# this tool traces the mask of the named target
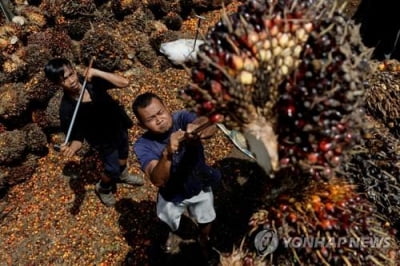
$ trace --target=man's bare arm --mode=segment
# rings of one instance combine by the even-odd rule
[[[113,73],[107,72],[95,68],[91,68],[87,70],[89,71],[88,75],[88,80],[90,80],[94,77],[97,77],[105,80],[109,82],[115,86],[119,88],[123,88],[128,86],[129,85],[129,81],[128,79],[124,77]]]
[[[197,128],[201,126],[206,123],[208,123],[209,119],[208,118],[204,116],[199,116],[201,117],[196,118],[192,123],[188,124],[187,128],[187,132],[189,135],[190,137],[191,132],[192,132]],[[196,136],[191,136],[193,137],[197,137],[201,139],[204,139],[209,138],[213,136],[217,130],[217,128],[215,124],[213,124],[197,133],[196,132]]]
[[[82,142],[77,140],[74,140],[68,145],[61,146],[61,151],[63,155],[67,157],[71,157],[75,155],[75,154],[82,146]]]
[[[145,172],[149,177],[151,181],[155,186],[160,187],[164,186],[170,178],[170,171],[172,163],[172,154],[179,150],[180,141],[182,140],[185,132],[180,130],[171,134],[169,142],[166,147],[163,151],[160,160],[154,160],[149,163],[145,168]]]
[[[149,163],[145,170],[145,172],[149,177],[151,181],[155,186],[160,187],[164,186],[166,184],[170,177],[170,171],[172,163],[170,156],[171,155],[166,154],[166,152],[163,152],[163,154],[160,160],[154,160]]]

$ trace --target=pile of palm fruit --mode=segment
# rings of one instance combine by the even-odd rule
[[[364,106],[368,115],[364,117],[366,123],[363,131],[362,138],[363,142],[352,147],[350,151],[350,158],[342,166],[342,170],[350,180],[359,185],[360,189],[376,206],[378,210],[397,230],[400,229],[400,167],[399,163],[400,155],[400,146],[398,128],[398,122],[400,117],[397,110],[400,106],[399,95],[400,62],[391,60],[378,63],[373,67],[374,71],[368,79],[368,84],[366,92],[366,100]]]
[[[285,181],[276,190],[282,191],[251,217],[249,238],[255,241],[254,245],[250,241],[240,249],[221,257],[222,265],[261,265],[265,264],[282,265],[302,264],[309,265],[394,265],[400,260],[395,227],[398,222],[399,175],[396,164],[398,156],[396,135],[386,140],[384,130],[371,128],[374,122],[367,119],[378,114],[384,123],[394,123],[392,128],[396,128],[398,102],[394,105],[389,101],[396,101],[398,86],[394,80],[387,77],[388,67],[376,75],[376,67],[370,65],[370,51],[362,43],[357,26],[343,14],[343,9],[337,6],[336,1],[249,0],[233,14],[224,16],[207,34],[197,56],[198,61],[191,69],[192,81],[184,90],[182,96],[190,108],[212,120],[217,115],[223,115],[227,127],[252,134],[264,144],[270,156],[273,172],[269,175]],[[273,231],[278,243],[275,250],[262,253],[257,247],[257,239],[262,232]],[[328,239],[330,243],[288,246],[288,239]],[[365,239],[386,243],[377,247],[376,243],[356,244]],[[381,77],[366,83],[367,78],[374,75]],[[383,86],[378,92],[375,86]],[[346,240],[340,246],[339,239]],[[269,241],[264,248],[268,250]]]
[[[56,57],[65,57],[78,66],[87,65],[92,57],[96,57],[94,67],[108,71],[126,71],[134,67],[137,62],[139,66],[155,68],[163,62],[163,68],[171,66],[162,55],[158,54],[159,44],[166,36],[179,38],[179,30],[182,25],[173,21],[182,21],[197,8],[196,13],[220,8],[223,3],[202,3],[202,1],[193,1],[189,3],[178,1],[104,0],[3,0],[5,13],[0,13],[0,144],[1,148],[0,161],[0,194],[10,186],[29,178],[35,170],[37,159],[46,154],[48,143],[54,141],[54,132],[59,132],[58,108],[62,94],[58,88],[48,82],[44,76],[43,68],[49,59]],[[41,143],[41,147],[33,150],[27,147],[37,145]],[[34,128],[37,134],[26,133],[25,127],[31,132]],[[59,141],[62,136],[55,136]]]
[[[249,220],[249,233],[242,247],[220,257],[222,265],[308,264],[343,265],[395,264],[399,261],[398,238],[394,229],[399,227],[400,207],[398,120],[399,62],[389,62],[370,66],[369,50],[361,43],[357,26],[343,15],[342,9],[332,0],[249,0],[232,15],[225,15],[207,34],[191,72],[192,82],[185,91],[184,95],[188,105],[199,113],[213,118],[223,116],[226,127],[251,133],[263,142],[271,158],[275,180],[285,180],[275,192],[265,196],[265,203]],[[34,171],[39,157],[46,154],[50,133],[59,128],[58,109],[61,93],[45,79],[42,70],[44,64],[51,58],[61,56],[68,58],[75,64],[87,64],[92,56],[96,56],[95,67],[111,71],[125,71],[138,62],[146,67],[166,66],[164,58],[157,53],[160,43],[178,38],[182,21],[195,9],[198,14],[205,10],[220,8],[222,1],[112,0],[14,0],[12,12],[19,17],[16,23],[0,18],[0,190],[28,178]],[[331,245],[287,245],[287,239],[311,238],[355,240],[366,239],[378,240],[379,248],[369,245],[354,245],[344,242],[338,247]],[[267,254],[259,251],[252,242],[260,233],[269,229],[277,235],[279,244],[274,251]]]

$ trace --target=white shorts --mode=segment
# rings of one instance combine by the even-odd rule
[[[179,227],[181,216],[186,209],[188,209],[190,215],[195,219],[197,223],[202,224],[212,222],[216,217],[216,215],[213,203],[213,194],[211,190],[207,192],[202,191],[197,195],[191,198],[185,200],[179,203],[175,203],[165,200],[159,193],[158,195],[157,204],[156,208],[157,216],[170,227],[172,231],[176,231]]]

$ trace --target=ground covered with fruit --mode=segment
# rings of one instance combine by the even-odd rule
[[[162,251],[158,236],[163,233],[155,216],[155,201],[157,189],[147,179],[143,187],[130,187],[126,185],[120,185],[116,196],[118,201],[115,208],[107,208],[99,201],[94,191],[94,185],[100,173],[98,160],[90,154],[83,153],[69,162],[52,149],[53,144],[62,141],[62,135],[50,131],[47,155],[40,158],[33,173],[26,177],[23,170],[12,175],[18,177],[19,182],[8,182],[13,184],[3,193],[0,203],[0,246],[0,260],[7,265],[48,264],[83,264],[111,265],[120,264],[137,265],[175,263],[179,261],[188,261],[187,257],[196,256],[193,231],[193,224],[188,223],[187,238],[182,248],[190,253],[166,256]],[[147,54],[150,58],[143,59],[151,66],[144,66],[136,57],[125,70],[115,70],[131,79],[131,84],[127,89],[111,92],[123,104],[132,118],[131,103],[135,96],[146,91],[152,91],[164,98],[167,105],[174,111],[184,107],[183,103],[178,97],[178,90],[188,82],[190,76],[184,69],[172,65],[161,55],[152,52]],[[230,251],[234,242],[240,238],[247,228],[247,217],[240,214],[241,206],[245,208],[244,201],[237,199],[220,187],[221,199],[220,212],[224,213],[215,229],[215,240],[221,251]],[[233,147],[220,131],[216,137],[206,143],[208,160],[212,164],[219,164],[225,168],[229,178],[237,178],[242,184],[248,177],[241,176],[240,159],[226,159]],[[126,39],[128,45],[135,46],[143,40],[123,24],[129,19],[125,18],[125,22],[121,20],[113,20],[106,22],[117,27],[117,44]],[[185,20],[180,31],[182,36],[194,38],[197,20],[193,15]],[[217,11],[203,13],[205,20],[201,23],[200,31],[204,34],[208,28],[219,19],[221,11],[219,7]],[[130,131],[130,142],[134,142],[139,134],[143,132],[136,123]],[[132,154],[130,161],[129,172],[142,174]],[[37,37],[43,31],[54,28],[54,25],[42,24]],[[6,77],[2,75],[2,83],[8,84],[8,77],[16,74],[12,68]],[[31,111],[33,119],[42,115],[42,108]],[[38,13],[38,20],[43,12],[35,6],[20,6],[32,9]],[[153,18],[148,24],[154,23],[153,27],[164,27]],[[234,208],[221,202],[237,201]],[[14,61],[6,61],[6,65],[11,65],[17,68]],[[229,6],[227,10],[234,10],[236,6]],[[35,62],[36,67],[41,67],[40,62]],[[2,123],[2,129],[9,130]],[[227,230],[228,224],[232,226],[231,230]],[[130,15],[131,20],[138,14]],[[246,213],[250,214],[250,209],[246,208]],[[33,23],[33,27],[37,27],[38,23]],[[238,192],[243,188],[238,185]],[[159,31],[168,31],[163,28]]]
[[[190,219],[183,219],[180,238],[168,255],[162,250],[164,230],[155,215],[156,188],[147,179],[141,188],[118,184],[117,203],[112,209],[103,205],[94,193],[94,186],[101,172],[101,166],[95,155],[87,147],[69,162],[53,149],[53,144],[62,142],[63,135],[58,132],[57,107],[61,95],[44,80],[40,69],[49,58],[62,55],[72,60],[81,71],[92,56],[96,55],[95,67],[123,74],[132,81],[128,88],[110,92],[122,104],[132,118],[131,101],[140,93],[151,91],[160,95],[172,111],[184,108],[188,102],[180,98],[184,89],[192,96],[197,93],[196,83],[212,89],[216,83],[227,84],[232,80],[218,72],[226,57],[209,63],[226,32],[233,34],[229,27],[215,27],[213,38],[207,36],[210,50],[202,50],[206,55],[191,76],[186,68],[172,65],[157,49],[161,43],[181,38],[194,38],[199,20],[194,14],[201,14],[205,19],[201,21],[199,38],[204,38],[209,30],[223,15],[235,12],[245,1],[227,1],[224,7],[217,1],[154,1],[49,1],[15,1],[13,12],[24,19],[23,25],[15,26],[1,18],[0,43],[1,50],[0,102],[0,260],[6,265],[76,264],[117,265],[203,265],[196,240],[196,227]],[[263,229],[274,229],[284,237],[301,237],[308,234],[326,237],[358,237],[368,235],[387,237],[390,246],[378,251],[369,249],[303,249],[279,250],[266,261],[277,264],[307,263],[314,264],[333,262],[345,264],[398,262],[398,228],[400,224],[400,166],[397,162],[400,157],[400,145],[398,132],[400,100],[400,64],[396,61],[386,62],[370,62],[371,74],[367,78],[369,87],[364,108],[367,113],[361,136],[363,142],[350,147],[334,178],[322,182],[325,176],[333,175],[329,167],[338,161],[351,137],[335,113],[326,117],[345,138],[319,141],[316,148],[322,155],[310,151],[305,160],[294,144],[297,140],[296,130],[300,126],[289,119],[275,121],[289,126],[279,133],[281,165],[292,163],[293,167],[279,173],[278,178],[270,179],[257,164],[238,151],[221,131],[205,143],[207,161],[222,170],[223,180],[214,190],[217,216],[210,240],[216,251],[214,264],[218,261],[218,252],[226,254],[221,260],[222,266],[240,262],[249,265],[263,265],[252,248],[253,233]],[[334,75],[320,65],[331,48],[330,44],[314,42],[303,56],[302,64],[287,61],[283,54],[280,59],[288,64],[267,82],[278,83],[294,68],[324,70],[320,80],[306,80],[307,87],[316,82],[321,84]],[[333,27],[328,26],[318,33],[302,22],[296,26],[305,28],[304,33],[283,38],[276,42],[287,46],[296,54],[296,47],[305,44],[309,35],[317,40],[325,34],[330,42],[338,36],[328,33],[333,29],[348,37],[344,21],[337,19]],[[224,98],[213,102],[222,111],[227,101],[236,97],[237,116],[246,121],[255,109],[246,104],[249,97],[242,96],[239,86],[230,88]],[[247,86],[256,88],[248,74],[258,68],[258,63],[244,52],[242,58],[251,58],[243,65],[240,58],[234,61],[230,77],[237,75],[239,81]],[[288,80],[282,103],[270,96],[273,104],[280,103],[287,114],[297,113],[288,100],[297,89],[293,80]],[[249,29],[249,23],[258,24],[258,20],[237,16],[232,20],[239,29]],[[143,175],[133,154],[129,159],[129,172]],[[144,131],[136,124],[129,130],[131,144]],[[360,1],[349,1],[343,12],[350,16],[354,13]],[[261,114],[272,118],[276,113],[267,104]],[[245,50],[235,38],[229,43],[238,46],[236,55]],[[316,98],[297,92],[303,103]],[[343,53],[354,63],[359,58],[348,51]],[[346,81],[349,88],[357,93],[352,82],[361,82],[355,79]],[[258,103],[265,101],[266,94],[257,94]],[[314,178],[306,183],[292,177]],[[215,106],[203,105],[202,113]],[[230,126],[240,129],[242,125],[231,122]],[[331,130],[331,125],[326,123],[320,127]],[[339,57],[337,65],[348,62]],[[336,98],[325,106],[335,106]],[[327,51],[316,55],[313,50]],[[286,1],[295,7],[297,1]],[[199,73],[207,73],[207,81]],[[187,85],[192,79],[193,83],[189,90]],[[344,51],[337,48],[336,55]],[[309,109],[304,103],[304,113]],[[355,45],[350,49],[361,50]]]

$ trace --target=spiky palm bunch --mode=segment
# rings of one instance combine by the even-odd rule
[[[290,167],[294,170],[303,169],[313,169],[312,176],[332,175],[331,169],[339,164],[343,150],[352,142],[357,126],[349,116],[357,107],[363,94],[363,80],[368,70],[367,60],[369,53],[362,44],[356,26],[345,19],[341,12],[336,9],[335,1],[317,1],[251,0],[239,8],[238,12],[224,17],[206,36],[204,45],[200,47],[197,64],[192,68],[192,84],[185,90],[184,97],[190,106],[203,115],[221,114],[225,116],[224,122],[228,127],[250,132],[264,143],[270,155],[273,168]]]
[[[274,204],[267,209],[254,213],[250,220],[250,224],[254,231],[261,228],[274,231],[279,242],[277,251],[269,255],[272,262],[276,261],[281,255],[290,257],[293,264],[318,265],[363,265],[386,264],[393,265],[399,260],[396,239],[390,225],[376,215],[376,211],[372,204],[356,191],[355,186],[342,179],[333,178],[326,182],[313,181],[302,189],[298,189],[290,194],[285,193],[278,196]]]

